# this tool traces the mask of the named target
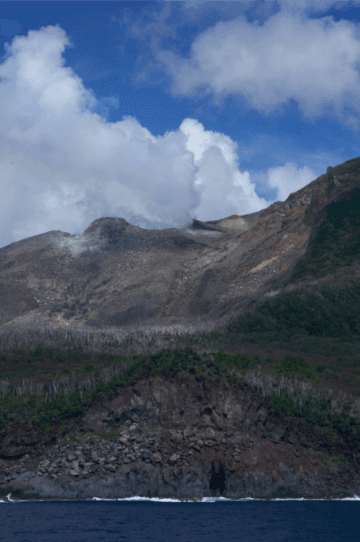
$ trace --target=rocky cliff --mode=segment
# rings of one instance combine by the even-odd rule
[[[329,438],[304,425],[304,420],[286,419],[276,414],[269,401],[244,382],[234,387],[217,378],[212,382],[205,379],[190,381],[182,377],[170,378],[163,375],[152,376],[150,367],[144,367],[132,383],[109,401],[95,397],[77,423],[77,430],[72,440],[67,439],[58,427],[54,427],[46,440],[34,427],[16,421],[2,429],[1,442],[0,490],[4,493],[12,492],[24,498],[87,498],[98,497],[117,498],[137,496],[166,498],[197,499],[208,496],[222,496],[230,498],[252,497],[257,498],[294,497],[323,498],[351,496],[360,492],[360,473],[357,463],[357,454],[350,453],[346,445],[338,445],[334,456],[328,452],[335,447]],[[52,447],[43,447],[46,442]]]

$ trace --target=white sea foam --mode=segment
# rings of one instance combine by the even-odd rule
[[[94,497],[90,499],[82,499],[86,501],[142,501],[157,502],[161,503],[166,502],[199,502],[203,503],[216,502],[228,502],[232,501],[235,502],[258,501],[325,501],[360,501],[360,497],[356,495],[352,497],[346,497],[338,499],[317,499],[295,498],[288,498],[260,499],[248,497],[237,499],[231,499],[223,497],[204,497],[200,500],[185,500],[166,498],[161,499],[156,497],[151,498],[147,497],[133,496],[135,497],[113,499]],[[33,502],[35,501],[19,500],[13,500],[11,497],[11,492],[6,497],[7,500],[0,499],[0,504],[5,503]],[[38,500],[35,502],[48,502],[51,500],[47,499],[48,500]],[[82,500],[80,499],[75,501],[69,499],[69,502],[81,502]]]

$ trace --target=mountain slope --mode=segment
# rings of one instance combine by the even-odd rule
[[[351,342],[360,340],[360,177],[359,173],[360,159],[355,159],[335,168],[328,173],[329,178],[328,196],[323,205],[315,194],[304,216],[304,221],[312,226],[305,254],[292,266],[284,276],[273,281],[273,290],[251,302],[247,311],[227,328],[232,333],[242,333],[254,340],[261,339],[265,343],[279,339],[288,341],[295,335],[332,338],[340,338]]]
[[[284,278],[292,286],[302,278],[317,277],[327,257],[328,243],[339,246],[333,256],[339,264],[356,260],[357,221],[356,202],[349,207],[346,194],[356,197],[359,183],[359,158],[333,168],[300,190],[290,195],[285,202],[277,202],[260,212],[208,222],[194,221],[188,229],[145,230],[132,225],[120,218],[102,218],[95,220],[80,236],[54,231],[28,238],[0,249],[0,329],[5,330],[24,325],[52,327],[68,326],[79,329],[129,329],[137,326],[155,330],[165,326],[172,326],[182,332],[200,325],[207,325],[209,330],[224,324],[264,298],[269,291],[285,287]],[[322,244],[322,256],[308,252],[321,245],[318,240],[324,219],[328,227],[340,229],[334,222],[339,204],[344,206],[344,218],[348,209],[351,215],[342,226],[342,237],[332,237],[328,230]],[[350,257],[344,259],[345,250]]]

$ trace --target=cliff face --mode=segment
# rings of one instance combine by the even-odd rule
[[[85,498],[100,497],[117,498],[134,496],[191,499],[220,495],[230,498],[255,497],[311,497],[352,496],[360,491],[360,480],[356,457],[348,454],[351,461],[345,464],[331,458],[326,452],[333,444],[301,422],[276,416],[268,401],[250,387],[241,383],[233,387],[219,380],[212,382],[206,380],[192,381],[180,378],[166,378],[161,375],[151,376],[149,367],[144,367],[136,379],[111,401],[94,399],[77,426],[85,432],[82,437],[70,443],[62,438],[59,429],[55,428],[46,440],[55,444],[45,456],[44,440],[36,430],[29,436],[29,427],[13,424],[2,430],[0,489],[4,492],[20,490],[25,498]],[[346,446],[337,445],[346,457]],[[108,435],[108,439],[94,435]]]
[[[311,221],[304,220],[309,209],[316,214],[338,193],[346,187],[359,184],[360,159],[356,159],[334,167],[302,189],[290,195],[285,202],[278,202],[259,212],[207,222],[194,221],[191,227],[186,229],[146,230],[133,226],[120,218],[101,218],[95,221],[79,236],[53,231],[10,244],[0,250],[0,330],[24,324],[34,324],[39,326],[112,329],[140,326],[151,328],[167,325],[183,326],[201,323],[221,321],[242,310],[253,299],[265,294],[274,283],[282,278],[306,252],[311,228]]]

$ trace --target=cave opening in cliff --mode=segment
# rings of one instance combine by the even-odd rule
[[[219,467],[216,467],[212,466],[210,474],[210,483],[209,488],[214,491],[219,492],[222,494],[225,488],[225,472],[223,467],[220,463]]]

